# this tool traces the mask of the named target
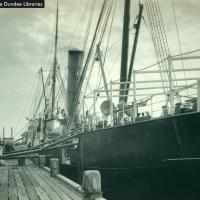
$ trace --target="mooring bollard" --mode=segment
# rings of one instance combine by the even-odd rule
[[[18,166],[25,166],[25,158],[19,158],[18,161]]]
[[[51,158],[50,161],[50,172],[51,176],[57,176],[55,175],[59,174],[60,170],[59,169],[59,159],[55,158]]]
[[[84,171],[83,176],[82,188],[85,194],[85,200],[104,200],[103,196],[102,198],[101,183],[101,176],[99,171],[95,170],[86,170],[88,171]]]
[[[46,166],[46,156],[44,155],[39,155],[39,167],[42,168]]]
[[[33,158],[33,163],[37,165],[38,165],[39,161],[38,158]]]
[[[0,156],[4,155],[3,154],[3,148],[4,147],[0,146]],[[0,166],[4,166],[5,165],[4,161],[0,159]]]

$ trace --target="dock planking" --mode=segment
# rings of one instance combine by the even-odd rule
[[[0,199],[3,200],[75,200],[73,199],[79,200],[83,199],[79,195],[75,193],[69,188],[57,179],[50,176],[48,172],[33,165],[23,166],[9,165],[0,167]]]

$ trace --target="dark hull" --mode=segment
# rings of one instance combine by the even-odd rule
[[[73,166],[81,163],[82,167],[107,168],[117,168],[121,169],[126,168],[151,167],[161,165],[164,159],[191,157],[200,157],[200,113],[191,113],[182,115],[162,118],[139,122],[132,124],[104,129],[86,133],[81,135],[78,148],[70,151],[71,162]]]
[[[78,148],[68,151],[71,159],[71,165],[62,165],[61,168],[62,173],[77,181],[81,180],[80,174],[83,170],[90,169],[96,169],[100,170],[102,176],[103,190],[106,194],[106,196],[112,199],[133,199],[134,196],[137,199],[152,199],[149,197],[163,199],[199,199],[198,187],[200,184],[200,161],[194,158],[200,158],[200,113],[190,113],[181,115],[150,120],[127,125],[109,128],[85,133],[80,136]],[[181,159],[183,158],[191,158],[193,159]],[[181,158],[179,161],[175,159]],[[166,160],[168,159],[174,159],[176,160]]]
[[[172,163],[165,166],[156,167],[152,168],[145,168],[130,170],[122,170],[104,169],[96,168],[101,171],[102,181],[102,188],[105,198],[109,200],[134,200],[132,199],[141,200],[156,200],[154,199],[163,200],[190,200],[188,199],[196,200],[200,200],[200,193],[199,189],[200,181],[200,161],[194,160],[188,163],[184,162]],[[76,181],[80,181],[79,176],[78,178],[79,169],[78,167],[67,165],[61,165],[61,173],[66,176]],[[88,168],[83,169],[87,170]]]

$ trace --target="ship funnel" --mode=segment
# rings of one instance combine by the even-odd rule
[[[69,117],[72,116],[72,113],[76,112],[75,115],[76,117],[78,112],[72,109],[71,108],[76,92],[77,85],[80,78],[80,77],[82,70],[82,69],[83,51],[75,49],[72,49],[68,51],[68,71],[67,88],[67,109]]]

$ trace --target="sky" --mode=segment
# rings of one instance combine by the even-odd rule
[[[26,122],[26,118],[29,114],[33,95],[33,88],[36,84],[39,68],[48,69],[52,66],[55,25],[56,0],[45,0],[46,3],[45,8],[36,9],[23,9],[15,8],[5,9],[1,8],[0,13],[0,23],[1,27],[0,32],[0,137],[2,132],[1,127],[6,127],[6,134],[9,138],[10,131],[10,127],[14,126],[14,135],[23,128]],[[58,62],[62,68],[66,68],[67,64],[67,50],[71,48],[82,48],[90,7],[93,0],[59,0],[59,7]],[[200,0],[174,0],[174,6],[176,15],[182,50],[184,52],[195,50],[200,48],[200,25],[199,21],[200,17]],[[106,73],[112,81],[119,78],[120,53],[123,9],[123,0],[117,0],[115,16],[113,23],[112,34],[109,45],[110,49],[107,56],[106,65]],[[154,54],[152,41],[144,22],[142,22],[135,65],[140,68],[150,65],[156,62]],[[179,50],[172,8],[171,0],[159,0],[160,5],[165,28],[170,48],[171,55],[180,54]],[[131,0],[131,23],[132,25],[138,12],[138,1]],[[100,8],[103,1],[97,0],[94,13],[94,20],[92,27],[94,31],[95,22],[99,14]],[[148,21],[144,8],[144,18]],[[134,35],[131,32],[130,36],[132,41]],[[91,39],[92,33],[88,39]]]

